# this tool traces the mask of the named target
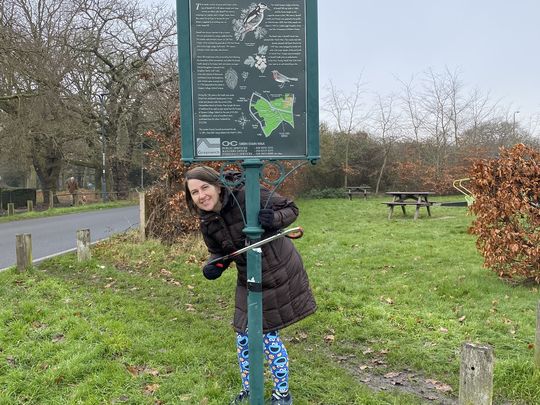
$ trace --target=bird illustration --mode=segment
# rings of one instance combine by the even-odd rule
[[[260,3],[255,6],[255,8],[248,13],[242,22],[240,29],[236,34],[237,40],[242,41],[247,33],[255,30],[262,22],[264,18],[264,11],[269,10],[268,6],[263,3]]]
[[[293,81],[298,81],[298,78],[295,78],[289,77],[283,74],[276,70],[272,71],[273,78],[276,82],[280,83],[278,87],[283,88],[286,82],[287,83]]]

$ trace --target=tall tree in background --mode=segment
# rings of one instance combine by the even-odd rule
[[[95,102],[101,97],[105,107],[105,118],[96,111],[95,118],[99,120],[103,119],[106,147],[109,167],[115,189],[121,197],[127,196],[129,186],[128,177],[135,148],[139,145],[142,133],[148,129],[145,107],[153,95],[157,94],[162,87],[176,80],[176,73],[164,66],[171,60],[167,56],[175,46],[176,24],[173,11],[162,6],[155,6],[150,10],[142,9],[135,0],[77,0],[76,7],[77,12],[76,20],[78,28],[73,37],[72,46],[79,54],[82,62],[87,62],[86,70],[92,73],[92,97]]]
[[[364,85],[359,78],[355,83],[351,92],[347,93],[336,88],[331,80],[327,89],[328,92],[323,101],[323,110],[329,114],[332,119],[331,125],[335,127],[339,135],[345,138],[345,145],[343,169],[344,173],[344,186],[348,187],[348,178],[355,170],[349,166],[351,139],[354,133],[358,133],[361,125],[366,121],[369,115],[366,111],[363,102],[363,97],[365,93]]]
[[[380,142],[383,155],[376,183],[375,192],[378,193],[380,188],[382,178],[388,163],[388,159],[392,149],[393,144],[399,139],[400,135],[399,117],[395,107],[395,98],[392,94],[384,98],[379,95],[377,98],[378,102],[376,111],[374,114],[374,133]]]
[[[23,159],[30,158],[43,187],[54,192],[62,165],[63,149],[72,135],[71,128],[71,116],[62,103],[65,73],[71,69],[72,56],[65,39],[72,19],[66,3],[60,0],[50,0],[37,2],[26,0],[4,0],[2,10],[2,41],[0,47],[0,57],[4,79],[1,84],[3,93],[0,97],[0,107],[10,115],[9,125],[6,129],[9,138],[5,145],[16,149],[16,154]],[[49,193],[45,193],[46,200]]]

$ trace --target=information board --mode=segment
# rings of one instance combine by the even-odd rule
[[[236,160],[250,158],[277,159],[318,159],[318,101],[316,7],[315,0],[279,0],[263,3],[249,1],[191,0],[178,0],[179,42],[179,60],[181,83],[182,139],[182,160]]]

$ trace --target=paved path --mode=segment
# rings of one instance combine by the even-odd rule
[[[0,223],[0,271],[12,266],[16,265],[16,235],[27,233],[32,234],[33,263],[38,262],[46,258],[77,249],[76,248],[76,231],[80,229],[90,229],[90,236],[92,242],[108,238],[114,234],[123,232],[129,229],[138,227],[139,219],[139,206],[134,206],[127,207],[107,209],[41,218]]]

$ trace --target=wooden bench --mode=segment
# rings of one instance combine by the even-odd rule
[[[368,195],[371,188],[370,186],[357,186],[355,187],[347,187],[347,191],[345,191],[349,198],[350,201],[354,195],[363,196],[366,200]]]
[[[384,202],[389,208],[388,219],[392,219],[391,218],[393,214],[393,210],[395,206],[401,206],[403,215],[406,215],[406,210],[405,208],[407,205],[416,207],[414,218],[416,220],[419,215],[419,211],[421,207],[427,208],[428,216],[432,216],[430,210],[431,205],[436,204],[433,202],[427,202],[421,201],[423,202],[411,201],[397,201],[395,202]]]

